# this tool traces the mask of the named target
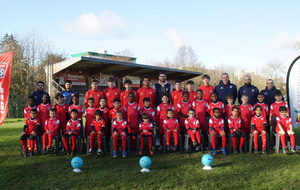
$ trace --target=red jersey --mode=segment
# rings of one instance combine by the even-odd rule
[[[108,108],[112,109],[114,107],[113,104],[113,100],[116,98],[120,98],[121,90],[119,88],[115,87],[111,88],[108,88],[104,89],[103,93],[107,100],[107,104]]]
[[[234,104],[232,105],[227,104],[226,106],[225,104],[225,117],[228,117],[232,115],[232,108],[236,106]]]
[[[189,101],[192,102],[196,100],[196,98],[197,100],[196,91],[188,91],[189,95]]]
[[[197,89],[201,89],[203,92],[203,99],[207,101],[209,104],[211,101],[211,97],[210,97],[212,92],[214,92],[214,87],[210,85],[207,86],[203,85],[201,86]]]
[[[192,102],[188,101],[187,102],[183,101],[180,101],[177,105],[178,109],[177,111],[182,113],[186,115],[188,114],[188,111],[191,107],[192,109]]]
[[[121,110],[123,114],[122,115],[123,119],[125,116],[125,115],[122,109],[121,108],[117,109],[114,108],[110,110],[109,113],[110,120],[114,120],[117,119],[116,114],[117,111],[120,110]]]
[[[271,104],[270,110],[270,114],[272,114],[272,117],[279,117],[280,115],[279,109],[281,106],[285,106],[287,109],[287,110],[289,114],[289,109],[287,103],[283,101],[277,102],[278,101],[274,102],[275,103]]]
[[[96,107],[92,108],[88,108],[90,107],[86,108],[84,112],[85,116],[85,121],[86,119],[85,126],[86,128],[90,129],[90,127],[92,123],[92,121],[95,117],[95,111],[98,110]]]
[[[163,126],[164,130],[171,130],[169,131],[179,130],[179,123],[177,119],[173,118],[167,118],[163,120]]]
[[[67,121],[67,117],[68,109],[69,106],[67,104],[63,103],[64,104],[55,104],[54,107],[56,111],[56,116],[60,121],[60,127],[61,129],[65,129]]]
[[[109,114],[110,112],[109,108],[105,107],[101,108],[100,106],[99,110],[102,112],[102,116],[101,117],[106,120],[106,124],[107,123],[110,115]]]
[[[219,117],[221,118],[215,118],[213,115],[209,120],[209,129],[212,130],[218,130],[216,131],[220,130],[224,130],[225,129],[224,126],[224,122],[223,118]]]
[[[242,128],[250,128],[251,119],[252,115],[252,112],[253,108],[251,104],[243,105],[242,103],[240,106],[239,104],[240,114],[239,112],[242,122]]]
[[[237,130],[241,128],[241,121],[240,117],[236,116],[238,117],[229,116],[228,119],[228,127],[230,131],[230,133],[231,133],[235,132],[233,131],[234,129]]]
[[[200,124],[198,119],[196,118],[186,118],[185,121],[185,126],[187,130],[193,130],[199,128],[200,128]]]
[[[217,103],[212,102],[208,103],[208,111],[211,117],[215,116],[214,115],[213,110],[214,108],[218,108],[220,109],[220,113],[222,114],[225,113],[224,104],[220,101],[215,102]]]
[[[149,132],[153,132],[153,124],[150,122],[143,122],[139,124],[139,129],[141,133],[143,130],[147,130]]]
[[[77,106],[73,104],[69,106],[69,113],[71,113],[71,110],[76,109],[78,112],[78,116],[77,117],[78,119],[82,119],[82,116],[84,112],[84,107],[81,105],[77,105]]]
[[[81,120],[79,119],[75,119],[77,120],[70,119],[67,123],[66,130],[71,132],[75,132],[79,134],[81,130]]]
[[[205,100],[197,100],[199,99],[195,100],[192,104],[192,108],[195,109],[196,118],[200,121],[201,125],[202,124],[206,123],[206,113],[208,109],[208,102]]]
[[[266,119],[263,115],[259,116],[254,115],[251,120],[251,125],[255,125],[255,127],[258,131],[262,131],[264,128],[264,124],[268,124],[267,123]]]
[[[45,125],[44,127],[45,131],[49,131],[58,132],[60,123],[60,120],[59,119],[55,117],[56,118],[50,118],[45,121]]]
[[[116,131],[118,135],[122,135],[120,134],[127,131],[127,122],[124,120],[118,121],[120,120],[114,120],[112,124],[113,131]]]
[[[120,96],[121,104],[122,109],[124,109],[125,105],[129,102],[128,96],[130,92],[133,92],[135,95],[135,100],[133,101],[138,102],[138,99],[137,92],[132,90],[128,91],[124,90],[126,91],[121,92]]]
[[[167,112],[165,112],[169,109],[170,109],[174,110],[174,107],[170,104],[166,104],[162,103],[157,107],[156,112],[156,118],[157,116],[156,120],[161,128],[163,124],[163,120],[167,118]]]
[[[125,106],[124,111],[126,112],[128,125],[130,129],[134,129],[138,130],[139,118],[140,109],[139,104],[134,102],[135,103],[127,103]],[[138,131],[130,131],[131,134],[131,132],[135,133]]]
[[[84,104],[85,108],[89,107],[88,104],[88,98],[92,97],[93,99],[94,97],[94,105],[97,109],[100,105],[100,100],[103,96],[104,98],[104,95],[102,91],[98,90],[94,90],[90,89],[92,90],[87,91],[85,95],[84,102]]]
[[[290,130],[290,126],[292,126],[292,121],[290,117],[289,116],[283,117],[280,116],[276,118],[277,127],[276,128],[277,134],[279,130],[278,124],[280,124],[284,131],[286,131]]]
[[[40,125],[40,120],[37,118],[31,119],[33,118],[27,118],[25,121],[25,125],[27,126],[24,132],[28,135],[35,130],[36,126],[39,125]]]
[[[257,102],[256,105],[255,103],[253,107],[257,106],[261,106],[262,108],[262,113],[263,117],[267,118],[267,115],[269,115],[269,108],[267,104],[265,103],[261,103]],[[254,115],[254,113],[255,115],[254,110],[252,114]]]
[[[24,108],[24,118],[30,118],[30,110],[38,108],[36,106],[32,107],[28,106]]]
[[[151,87],[147,87],[143,86],[137,90],[138,97],[139,103],[139,105],[143,105],[143,99],[147,97],[150,98],[150,105],[153,109],[155,104],[156,98],[156,94],[155,90]]]
[[[102,119],[98,120],[94,119],[93,118],[91,125],[91,129],[95,129],[93,130],[97,133],[101,131],[104,132],[103,128],[104,129],[106,125],[106,123],[104,119]]]
[[[144,114],[142,113],[147,113],[152,120],[152,122],[155,122],[156,121],[155,118],[156,120],[155,116],[155,112],[153,108],[151,107],[145,108],[147,107],[144,107],[140,109],[140,115]]]
[[[42,129],[44,129],[43,127],[45,123],[46,119],[47,119],[51,116],[49,116],[49,111],[52,107],[51,104],[47,103],[49,104],[42,104],[41,102],[41,104],[37,106],[38,115],[38,119],[39,118],[41,123]]]
[[[178,92],[178,90],[174,90],[171,94],[171,101],[175,108],[176,111],[177,109],[177,105],[181,100],[182,102],[182,94],[183,90],[179,90]]]

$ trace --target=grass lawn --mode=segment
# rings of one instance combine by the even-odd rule
[[[181,154],[178,152],[170,152],[164,155],[160,152],[150,158],[152,159],[151,173],[140,173],[139,161],[140,157],[135,156],[128,158],[110,158],[107,154],[104,158],[97,155],[80,155],[84,162],[81,173],[74,173],[70,164],[72,156],[56,156],[54,152],[48,155],[22,158],[19,154],[19,137],[23,124],[23,119],[8,119],[0,128],[0,189],[70,189],[299,189],[300,179],[300,163],[298,154],[288,155],[271,153],[266,155],[258,154],[241,154],[235,155],[231,154],[226,156],[219,154],[214,157],[213,170],[209,171],[202,170],[203,166],[200,161],[202,154],[198,152],[186,154]],[[300,145],[300,128],[296,128],[298,143]]]

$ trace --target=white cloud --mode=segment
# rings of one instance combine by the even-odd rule
[[[63,23],[64,30],[67,32],[73,33],[77,33],[86,36],[90,36],[94,37],[105,36],[105,37],[110,36],[118,37],[122,36],[123,32],[123,30],[126,24],[125,20],[116,13],[110,11],[104,10],[98,15],[92,14],[94,13],[83,14],[78,17],[76,21],[73,22]]]
[[[300,41],[300,33],[293,34],[289,32],[280,32],[275,38],[273,42],[273,44],[275,48],[286,49],[294,47],[295,43]]]
[[[170,29],[165,32],[165,36],[171,40],[175,48],[178,48],[183,45],[187,45],[187,41],[181,31],[178,30],[174,28],[172,28]]]

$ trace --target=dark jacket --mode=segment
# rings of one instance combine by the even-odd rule
[[[262,93],[264,96],[264,102],[270,107],[272,103],[274,103],[275,102],[274,93],[277,89],[274,85],[273,88],[269,90],[267,87],[259,93]]]
[[[249,85],[245,85],[239,88],[238,93],[238,100],[241,105],[242,101],[241,103],[241,97],[243,94],[247,94],[249,97],[249,102],[247,102],[253,106],[257,101],[257,95],[259,92],[258,88],[255,86],[251,84]]]
[[[229,79],[227,86],[224,84],[222,80],[220,80],[219,85],[218,84],[215,88],[215,91],[218,95],[219,100],[223,102],[225,104],[227,104],[226,97],[228,94],[232,94],[235,102],[236,98],[237,98],[237,89],[236,85],[232,84]]]
[[[72,96],[76,94],[78,95],[78,92],[72,90],[70,91],[65,91],[61,92],[64,97],[64,104],[65,102],[68,106],[69,105],[73,104],[72,100]]]
[[[44,94],[48,94],[49,95],[47,92],[43,91],[36,91],[32,93],[31,96],[33,96],[35,99],[35,105],[37,106],[42,103],[42,97]]]

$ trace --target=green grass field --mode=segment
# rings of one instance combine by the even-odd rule
[[[104,158],[95,154],[90,156],[80,155],[84,162],[81,173],[74,173],[70,164],[72,156],[56,156],[54,152],[48,155],[37,156],[33,157],[20,157],[19,152],[19,137],[23,124],[23,119],[7,119],[5,123],[0,127],[0,189],[81,189],[299,189],[300,177],[299,173],[300,169],[299,154],[290,155],[278,154],[273,153],[264,155],[260,154],[241,154],[235,155],[231,154],[226,156],[219,154],[214,157],[213,170],[209,171],[202,170],[203,166],[200,161],[202,154],[198,152],[194,152],[187,154],[181,154],[178,152],[170,152],[164,155],[160,152],[150,158],[152,159],[151,173],[140,173],[139,158],[141,157],[135,156],[128,158],[110,158],[107,154]],[[300,141],[300,128],[294,129],[298,134],[296,138]]]

